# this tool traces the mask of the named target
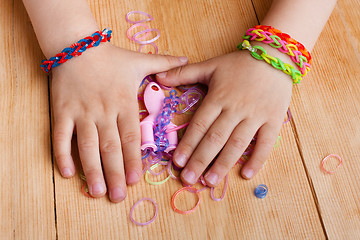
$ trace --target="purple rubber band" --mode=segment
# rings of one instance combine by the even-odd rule
[[[130,213],[130,219],[133,223],[137,225],[142,226],[148,225],[154,221],[157,216],[158,212],[158,208],[156,203],[153,199],[149,198],[143,198],[139,200],[132,206]],[[135,221],[132,215],[135,208],[141,201],[150,201],[155,207],[155,213],[153,217],[149,221],[142,223]]]

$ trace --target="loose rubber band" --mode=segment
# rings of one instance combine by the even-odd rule
[[[130,211],[130,220],[135,224],[141,226],[149,225],[151,223],[155,220],[158,214],[158,208],[156,203],[153,199],[149,198],[143,198],[139,200],[132,206],[132,207]],[[155,209],[155,213],[153,217],[148,221],[143,223],[137,222],[133,217],[133,213],[136,206],[143,201],[149,201],[154,205]]]
[[[130,11],[132,12],[127,13],[125,17],[126,21],[132,24],[142,23],[145,22],[152,21],[153,19],[153,17],[149,14],[145,12],[141,11]],[[145,19],[144,19],[137,21],[133,21],[129,19],[129,16],[133,14],[136,14],[143,15],[149,18]]]
[[[156,44],[152,42],[153,43],[145,44],[144,44],[140,46],[138,51],[141,52],[141,50],[145,45],[149,45],[153,46],[155,50],[155,54],[158,54],[158,48]]]
[[[146,28],[144,29],[148,29],[151,28],[147,25],[140,23],[139,23],[132,25],[127,31],[127,36],[130,40],[134,41],[134,39],[132,36],[131,38],[130,31],[137,27],[141,27],[139,26]],[[139,37],[139,40],[143,39],[149,35],[150,33],[151,32],[147,32],[144,36]]]
[[[281,136],[278,136],[274,145],[273,148],[277,148],[280,144]]]
[[[189,125],[189,121],[188,123],[183,124],[179,126],[172,128],[166,130],[165,133],[168,133],[179,130],[188,126]]]
[[[81,190],[81,191],[83,194],[84,195],[89,198],[93,198],[89,193],[89,189],[87,183],[86,182],[82,185]]]
[[[261,199],[265,198],[268,192],[268,187],[266,185],[262,184],[261,184],[259,185],[258,185],[254,192],[254,193],[256,197]]]
[[[170,175],[166,178],[165,179],[158,182],[156,182],[149,180],[148,174],[149,176],[149,171],[146,171],[145,176],[145,178],[146,182],[147,182],[152,185],[160,185],[164,183],[170,179],[171,177]],[[160,165],[158,164],[160,163],[157,163],[149,168],[152,170]]]
[[[140,31],[136,33],[132,36],[132,40],[137,43],[140,44],[144,45],[147,44],[151,43],[157,40],[160,36],[160,31],[158,29],[150,28],[152,29],[147,29]],[[157,32],[157,35],[153,38],[149,40],[143,40],[145,41],[139,40],[144,38],[145,37],[141,37],[137,39],[136,38],[137,36],[142,34],[149,33],[151,32]]]
[[[171,201],[171,205],[174,211],[181,214],[188,214],[194,212],[199,206],[201,200],[201,196],[197,189],[193,187],[184,187],[176,191],[172,197]],[[192,190],[194,194],[195,193],[196,193],[198,197],[198,200],[196,204],[193,208],[189,210],[183,211],[177,208],[176,209],[175,203],[175,199],[179,194],[180,193],[185,190]]]
[[[215,201],[221,201],[225,196],[226,191],[228,184],[228,175],[226,175],[225,178],[225,182],[222,194],[220,198],[216,198],[214,195],[214,187],[211,187],[210,192],[211,198]]]
[[[329,174],[334,174],[337,168],[340,168],[338,167],[342,166],[343,160],[339,155],[335,154],[331,154],[327,156],[322,160],[321,166],[322,170]],[[336,158],[340,161],[339,162],[335,169],[333,170],[326,170],[324,166],[326,162],[329,158]]]
[[[288,119],[282,123],[284,124],[288,123],[291,119],[292,117],[291,113],[289,108],[288,107],[287,113]]]

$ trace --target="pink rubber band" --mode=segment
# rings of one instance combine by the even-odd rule
[[[188,126],[189,124],[190,123],[186,123],[184,124],[183,124],[177,127],[171,128],[166,130],[165,133],[168,133],[179,130]]]
[[[156,44],[152,42],[153,43],[145,44],[144,44],[140,46],[138,51],[141,52],[141,49],[146,45],[150,45],[154,47],[155,49],[155,54],[158,54],[158,48]]]
[[[223,192],[220,198],[216,198],[214,195],[214,187],[211,188],[210,192],[211,198],[215,201],[220,201],[224,198],[228,184],[228,175],[226,175],[225,180],[224,189],[223,187]]]
[[[132,36],[132,40],[137,43],[142,45],[151,43],[157,40],[160,36],[160,31],[158,29],[150,28],[152,29],[147,29],[140,31],[136,33]],[[144,38],[144,36],[140,37],[141,38],[136,39],[136,37],[142,34],[149,33],[151,32],[157,32],[157,35],[153,38],[149,40],[140,41],[142,40],[139,40]],[[145,36],[147,36],[146,34]]]
[[[289,108],[288,107],[287,113],[288,119],[282,123],[284,124],[288,123],[291,119],[292,116]]]
[[[334,174],[337,168],[338,168],[342,165],[343,161],[343,160],[339,155],[335,154],[331,154],[327,156],[322,160],[321,166],[322,170],[329,174]],[[324,166],[326,162],[329,158],[333,158],[331,157],[337,158],[339,161],[339,163],[334,170],[326,170]]]
[[[158,212],[158,208],[156,203],[153,199],[149,198],[143,198],[139,200],[132,206],[130,213],[130,219],[133,223],[137,225],[142,226],[148,225],[154,221],[157,216]],[[142,223],[135,221],[132,215],[135,208],[141,201],[149,201],[154,204],[155,209],[155,213],[153,217],[149,221]]]
[[[132,24],[142,23],[145,22],[152,21],[153,19],[153,17],[149,14],[145,12],[141,11],[130,11],[132,12],[127,13],[125,17],[126,21]],[[133,14],[136,14],[143,15],[149,18],[145,19],[144,19],[137,21],[133,21],[129,19],[129,16]]]
[[[131,37],[130,35],[130,31],[137,27],[142,26],[140,27],[145,27],[146,30],[150,28],[150,27],[144,24],[138,23],[133,25],[127,30],[127,36],[130,40],[134,41],[134,37]],[[148,32],[143,36],[142,36],[137,39],[141,39],[140,40],[145,38],[146,37],[151,33],[149,32]]]

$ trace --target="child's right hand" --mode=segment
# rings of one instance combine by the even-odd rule
[[[52,89],[52,106],[55,124],[53,136],[54,153],[61,175],[68,178],[74,175],[75,168],[71,153],[71,141],[74,131],[76,131],[80,158],[91,196],[96,197],[104,196],[108,187],[110,200],[117,203],[126,197],[126,184],[135,184],[140,178],[142,166],[140,148],[140,134],[137,98],[137,92],[140,82],[146,76],[167,70],[187,64],[187,57],[178,57],[142,54],[116,47],[109,43],[103,43],[97,47],[87,50],[82,56],[74,58],[58,67],[53,69]]]

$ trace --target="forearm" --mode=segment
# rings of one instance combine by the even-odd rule
[[[45,56],[49,58],[53,56],[64,48],[86,36],[90,35],[99,29],[97,24],[91,12],[86,0],[23,0],[23,1],[33,25],[36,34],[41,48]]]
[[[272,5],[264,20],[260,23],[263,25],[269,25],[282,31],[283,32],[287,33],[295,39],[302,43],[309,51],[311,51],[317,39],[325,25],[335,6],[337,1],[335,0],[300,0],[302,1],[294,0],[273,0]]]

